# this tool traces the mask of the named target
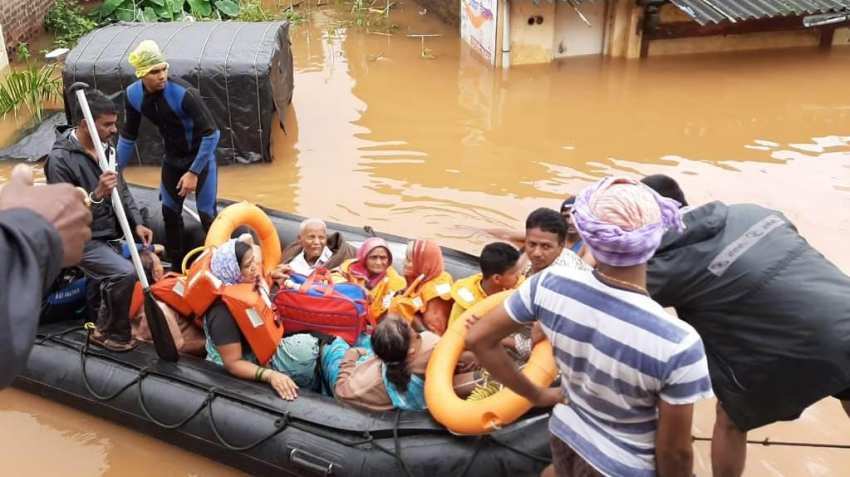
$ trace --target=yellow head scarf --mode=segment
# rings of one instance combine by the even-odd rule
[[[144,40],[138,45],[134,51],[130,53],[128,59],[130,64],[135,68],[137,78],[141,78],[145,76],[152,70],[161,67],[167,68],[168,64],[158,45],[153,40]]]

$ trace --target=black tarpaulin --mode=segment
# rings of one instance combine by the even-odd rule
[[[288,34],[289,24],[284,22],[173,22],[169,23],[118,23],[97,30],[83,37],[67,57],[63,72],[63,80],[66,88],[76,81],[85,82],[111,96],[123,107],[123,91],[136,79],[133,68],[127,59],[130,52],[143,40],[154,40],[161,48],[169,64],[169,76],[182,78],[197,89],[216,121],[221,133],[217,154],[218,164],[270,162],[270,132],[276,118],[282,124],[292,96],[293,86],[293,65]],[[159,164],[163,155],[161,138],[153,125],[143,119],[137,144],[136,163]],[[66,94],[66,105],[70,104]]]

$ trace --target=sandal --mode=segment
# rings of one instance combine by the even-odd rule
[[[132,339],[128,342],[124,342],[112,339],[107,337],[99,331],[96,330],[92,332],[90,339],[93,343],[110,351],[117,352],[125,352],[130,351],[137,347],[139,344],[138,340]]]

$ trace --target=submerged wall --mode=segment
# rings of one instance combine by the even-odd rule
[[[429,15],[435,15],[447,24],[459,26],[460,18],[460,0],[416,0],[416,3],[422,7],[427,9]]]
[[[42,30],[44,18],[53,0],[0,0],[0,24],[3,28],[6,51],[10,52],[21,42],[29,42]]]
[[[8,65],[8,58],[5,46],[5,43],[3,35],[3,28],[1,23],[0,25],[0,74],[4,71]]]

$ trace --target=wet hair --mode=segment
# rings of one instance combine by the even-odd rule
[[[488,244],[484,247],[479,258],[479,264],[482,274],[485,279],[497,274],[501,274],[505,273],[515,266],[520,256],[519,251],[509,244],[502,242],[496,242]]]
[[[567,227],[563,217],[559,212],[549,208],[538,208],[529,215],[526,221],[526,230],[537,228],[545,232],[557,234],[558,238],[558,242],[562,244],[566,241]]]
[[[386,367],[386,377],[402,393],[406,392],[411,378],[411,374],[407,364],[407,357],[410,344],[410,333],[411,329],[408,323],[402,318],[393,318],[388,316],[377,326],[372,336],[372,346],[375,353],[383,362]]]
[[[243,266],[243,259],[246,253],[252,250],[251,245],[241,241],[236,241],[234,249],[235,251],[236,258],[240,268]]]
[[[118,110],[114,102],[101,91],[94,89],[87,89],[85,94],[92,116],[95,121],[102,115],[118,115]],[[81,105],[75,101],[74,112],[74,116],[78,123],[84,122],[84,118]]]
[[[677,182],[672,177],[662,174],[657,174],[644,177],[640,181],[662,196],[673,199],[679,202],[682,208],[689,204],[688,203],[682,190]]]

